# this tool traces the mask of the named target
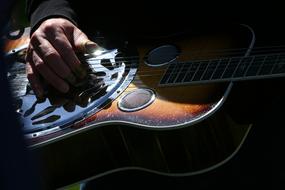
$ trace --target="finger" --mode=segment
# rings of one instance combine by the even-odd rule
[[[81,30],[75,27],[72,33],[69,34],[72,34],[68,36],[69,41],[73,43],[72,44],[76,51],[82,53],[88,53],[88,54],[92,53],[99,47],[98,44],[97,44],[89,39]]]
[[[97,45],[95,42],[94,42],[87,39],[85,40],[77,43],[80,43],[78,49],[79,52],[84,53],[90,54],[94,53],[97,49],[99,49],[98,43]]]
[[[27,77],[36,96],[36,97],[40,99],[44,98],[44,90],[43,85],[40,81],[39,77],[40,77],[38,73],[34,67],[33,66],[33,65],[30,54],[27,54],[26,61],[26,73]]]
[[[52,70],[56,74],[63,79],[67,80],[70,84],[74,84],[76,83],[76,79],[71,70],[68,66],[64,61],[60,55],[50,42],[43,36],[38,36],[33,38],[32,37],[32,42],[35,52],[40,56],[42,61],[48,65]]]
[[[63,59],[65,63],[69,64],[68,65],[71,69],[76,75],[76,76],[80,78],[84,78],[86,74],[82,68],[81,69],[81,64],[73,49],[71,44],[64,33],[64,31],[63,31],[58,30],[53,33],[51,33],[47,34],[47,38]]]
[[[33,62],[35,66],[35,67],[39,73],[43,76],[46,81],[56,89],[61,92],[63,93],[67,93],[69,90],[69,85],[62,79],[55,74],[43,61],[39,56],[36,51],[33,51],[32,58]]]

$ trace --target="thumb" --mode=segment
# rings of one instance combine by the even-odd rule
[[[90,54],[95,52],[99,47],[96,43],[88,39],[85,40],[80,42],[80,45],[79,50],[81,53],[85,53]]]
[[[99,47],[99,45],[89,39],[83,32],[78,29],[74,31],[74,43],[75,49],[77,52],[90,54],[97,50]]]

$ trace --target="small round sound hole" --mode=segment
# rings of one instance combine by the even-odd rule
[[[137,89],[135,90],[130,92],[125,95],[119,100],[118,105],[119,109],[123,111],[130,112],[137,111],[142,109],[150,105],[155,99],[155,95],[153,91],[149,89]]]
[[[161,66],[169,63],[175,60],[176,60],[177,57],[179,53],[179,51],[177,47],[173,45],[162,45],[164,46],[160,46],[152,50],[146,55],[145,59],[145,63],[150,66]]]

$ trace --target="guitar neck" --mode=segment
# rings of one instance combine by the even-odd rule
[[[280,77],[285,76],[285,53],[274,53],[272,54],[268,54],[249,56],[232,57],[216,59],[207,60],[203,60],[188,62],[181,62],[175,61],[170,64],[162,78],[159,85],[175,85],[208,83],[212,82],[231,81],[247,80],[267,78]]]

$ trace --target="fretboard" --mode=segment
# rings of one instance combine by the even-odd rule
[[[232,81],[245,80],[266,78],[273,77],[280,77],[285,76],[285,53],[280,53],[276,54],[272,54],[262,55],[234,57],[208,60],[203,60],[188,62],[180,62],[176,61],[171,63],[165,73],[160,82],[161,85],[186,84],[189,83],[203,83],[225,81]]]

